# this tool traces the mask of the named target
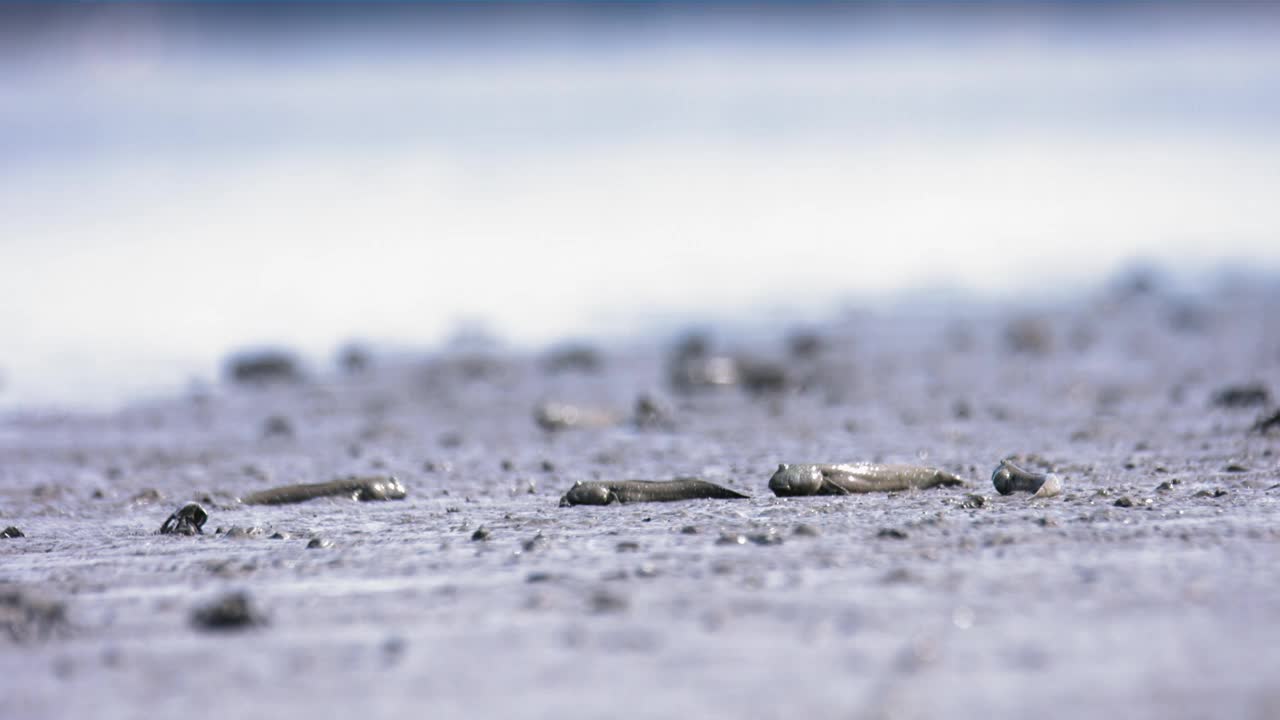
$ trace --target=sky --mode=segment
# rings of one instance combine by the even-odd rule
[[[571,335],[626,339],[652,328],[775,312],[779,318],[820,317],[843,304],[903,293],[1017,298],[1089,287],[1138,257],[1190,274],[1232,264],[1273,272],[1280,264],[1280,93],[1280,15],[1262,5],[1042,5],[698,8],[649,4],[555,8],[385,6],[378,8],[245,5],[0,8],[0,354],[0,407],[103,406],[217,377],[219,360],[244,345],[285,345],[320,360],[349,337],[426,348],[467,324],[481,323],[514,345],[532,347]]]

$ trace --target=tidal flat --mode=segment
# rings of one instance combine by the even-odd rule
[[[21,531],[0,541],[0,717],[334,717],[702,717],[1271,718],[1280,708],[1280,429],[1266,424],[1280,392],[1280,290],[1252,287],[1180,298],[1157,288],[1119,288],[1043,306],[846,312],[824,324],[739,336],[713,332],[529,353],[493,346],[382,360],[376,352],[333,369],[236,380],[108,413],[13,411],[0,418],[0,525]],[[968,486],[842,496],[774,497],[767,484],[780,463],[911,463],[936,467],[967,480]],[[575,482],[698,478],[751,497],[563,507],[557,501]],[[280,506],[245,505],[237,499],[278,486],[355,477],[397,477],[407,496],[369,503],[335,496]],[[991,474],[1004,458],[1062,478],[1058,497],[996,493]],[[158,534],[167,516],[190,501],[209,514],[198,534]],[[539,420],[554,402],[564,422]]]

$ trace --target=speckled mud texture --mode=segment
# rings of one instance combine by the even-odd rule
[[[19,527],[22,536],[0,538],[0,718],[357,717],[1126,718],[1275,718],[1280,711],[1280,429],[1263,426],[1280,392],[1280,303],[1275,289],[1232,289],[1190,299],[1143,287],[1120,289],[1042,310],[989,307],[851,312],[804,332],[657,339],[592,349],[588,364],[495,349],[457,350],[393,362],[372,353],[359,368],[264,378],[106,415],[14,413],[0,422],[0,527]],[[767,483],[779,464],[864,462],[925,464],[964,477],[971,486],[845,496],[774,498]],[[558,498],[577,481],[683,478],[713,482],[751,498],[561,507]],[[236,499],[282,484],[326,482],[349,476],[395,476],[407,489],[402,501],[362,503],[338,496],[296,505],[249,506]],[[1061,476],[1061,496],[999,495],[991,474],[1007,456],[1029,471]],[[591,409],[591,417],[615,419],[547,429],[534,413],[549,402]],[[190,501],[208,511],[202,533],[160,535],[166,517]],[[1226,403],[1220,394],[1234,386],[1269,390],[1260,402]]]

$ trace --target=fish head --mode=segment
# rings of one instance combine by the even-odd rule
[[[824,481],[820,468],[813,465],[805,464],[790,465],[781,463],[769,481],[769,487],[777,497],[803,496],[817,494]]]

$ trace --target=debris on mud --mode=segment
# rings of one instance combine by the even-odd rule
[[[1053,342],[1051,327],[1047,319],[1036,317],[1022,317],[1011,321],[1006,328],[1004,337],[1006,346],[1015,353],[1042,355],[1047,354],[1052,350]]]
[[[1228,491],[1224,489],[1218,488],[1213,490],[1203,489],[1193,493],[1192,497],[1199,498],[1216,498],[1228,495]]]
[[[542,363],[545,371],[551,374],[570,372],[587,373],[595,373],[600,371],[604,364],[603,355],[598,349],[586,343],[570,342],[554,347],[546,353]]]
[[[267,624],[266,618],[253,607],[250,597],[244,592],[232,592],[221,596],[193,611],[191,618],[192,624],[198,629],[209,631],[227,631],[240,630]]]
[[[632,420],[634,426],[641,429],[669,429],[675,426],[674,412],[670,404],[650,393],[641,393],[637,398],[634,406]]]
[[[1272,413],[1259,418],[1251,428],[1251,432],[1265,434],[1275,428],[1280,428],[1280,408]]]
[[[0,585],[0,631],[14,643],[22,644],[50,639],[55,636],[65,634],[69,629],[65,604],[21,587],[9,585]]]
[[[262,439],[270,439],[274,438],[283,439],[291,439],[295,435],[293,426],[287,417],[279,415],[272,415],[265,419],[262,426],[261,435]]]
[[[255,385],[283,382],[298,382],[303,376],[299,365],[293,354],[287,351],[275,349],[245,350],[235,354],[226,361],[225,372],[228,379],[238,384]]]
[[[1224,387],[1215,393],[1210,401],[1212,405],[1224,408],[1244,408],[1265,405],[1270,401],[1270,394],[1266,386],[1260,383],[1249,383]]]
[[[560,402],[543,402],[536,406],[533,414],[536,424],[544,430],[552,432],[574,429],[601,428],[616,424],[617,419],[611,412],[598,408],[586,407]]]

